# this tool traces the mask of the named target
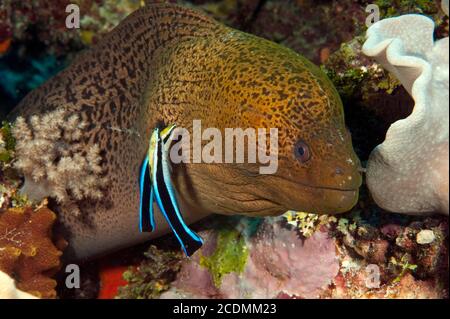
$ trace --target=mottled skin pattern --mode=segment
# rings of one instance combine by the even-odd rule
[[[152,129],[161,122],[191,129],[193,119],[200,119],[205,127],[279,128],[279,166],[275,175],[258,175],[259,164],[179,164],[174,167],[172,178],[186,219],[191,222],[209,213],[257,215],[261,216],[281,214],[289,209],[326,213],[336,213],[348,210],[355,204],[361,180],[358,170],[359,162],[352,148],[350,137],[345,127],[341,102],[331,83],[319,69],[293,51],[260,38],[228,28],[196,12],[172,5],[158,4],[141,9],[131,15],[97,45],[83,54],[67,69],[27,96],[11,115],[27,116],[63,107],[77,113],[90,124],[84,135],[86,145],[99,144],[110,183],[102,203],[82,202],[83,220],[60,211],[60,219],[70,233],[72,252],[78,257],[89,257],[134,244],[167,232],[168,228],[156,210],[157,230],[151,234],[138,234],[138,172],[148,146],[148,140]],[[310,146],[311,158],[303,164],[294,157],[293,147],[300,138]]]

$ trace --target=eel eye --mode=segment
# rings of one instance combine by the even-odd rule
[[[301,162],[303,163],[307,162],[310,158],[311,154],[308,145],[302,140],[300,140],[296,142],[294,146],[294,154],[297,159]]]

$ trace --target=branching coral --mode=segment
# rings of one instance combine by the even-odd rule
[[[57,282],[51,278],[60,267],[60,257],[62,253],[53,243],[51,237],[51,229],[56,219],[56,215],[46,207],[41,207],[35,210],[28,208],[11,208],[0,214],[0,270],[10,276],[15,278],[17,283],[17,288],[24,291],[39,297],[46,298],[52,298],[56,297],[55,287]],[[62,249],[65,243],[61,241],[57,244]]]
[[[32,199],[39,200],[47,196],[55,197],[59,203],[69,203],[72,199],[79,200],[86,198],[98,199],[102,197],[102,188],[106,183],[106,178],[102,177],[101,157],[97,145],[92,146],[86,151],[80,142],[81,134],[87,123],[80,120],[78,115],[69,115],[63,108],[40,116],[36,115],[31,117],[28,124],[21,116],[16,121],[13,130],[13,134],[16,139],[16,147],[17,161],[13,165],[25,175],[25,183],[20,192],[26,193]]]
[[[449,41],[448,37],[434,42],[433,38],[434,22],[422,15],[407,15],[379,21],[369,28],[367,40],[363,47],[363,53],[374,58],[397,77],[415,101],[414,110],[410,116],[391,125],[386,135],[385,141],[372,152],[367,165],[367,184],[377,204],[390,211],[409,213],[429,213],[437,211],[448,214],[449,206],[449,182],[448,178],[449,156]]]

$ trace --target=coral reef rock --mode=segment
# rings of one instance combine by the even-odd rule
[[[29,208],[10,208],[0,214],[0,271],[12,276],[14,274],[17,284],[17,288],[31,294],[41,298],[56,298],[56,281],[52,278],[60,268],[60,257],[62,254],[61,250],[65,245],[65,241],[59,241],[55,244],[60,248],[56,247],[51,238],[51,230],[56,219],[56,215],[46,207],[40,207],[35,210]]]
[[[396,214],[379,214],[379,208],[372,202],[368,205],[368,194],[364,193],[359,205],[351,212],[338,216],[316,215],[290,211],[280,217],[263,219],[255,218],[214,216],[197,225],[206,244],[190,258],[184,257],[178,248],[174,235],[162,238],[145,252],[141,263],[127,262],[130,267],[122,276],[129,284],[119,288],[119,293],[111,296],[118,298],[363,298],[448,298],[448,218],[438,215],[426,218]],[[116,270],[104,280],[116,281]],[[124,260],[122,253],[120,261]]]
[[[184,263],[180,272],[169,290],[161,295],[161,298],[186,297],[195,298],[314,298],[319,296],[323,290],[327,288],[339,271],[339,264],[335,249],[335,241],[329,237],[327,233],[319,230],[306,239],[302,238],[295,230],[280,218],[266,218],[254,234],[249,234],[250,224],[242,228],[247,230],[240,232],[238,227],[232,229],[224,228],[213,231],[208,231],[200,234],[205,240],[205,246],[190,259]],[[249,221],[245,218],[241,222]]]
[[[125,286],[119,286],[116,298],[123,299],[146,299],[157,298],[165,291],[169,289],[170,283],[174,281],[176,276],[180,269],[184,257],[180,251],[162,251],[152,244],[144,254],[145,258],[137,267],[133,266],[123,273],[123,278],[129,283]],[[109,297],[106,292],[105,297]],[[106,280],[110,280],[110,278],[105,278]]]
[[[336,239],[340,266],[339,274],[334,278],[329,290],[325,291],[320,297],[324,298],[418,298],[423,299],[448,298],[448,218],[438,215],[431,217],[408,216],[396,214],[371,214],[363,211],[359,212],[355,211],[339,218],[336,227],[332,226],[330,235]]]
[[[367,166],[367,183],[372,195],[379,206],[390,211],[402,213],[427,213],[440,212],[448,215],[449,211],[449,95],[449,37],[435,41],[433,37],[434,25],[433,20],[421,15],[405,15],[398,17],[381,20],[370,27],[367,32],[368,37],[363,47],[363,52],[368,56],[373,57],[385,68],[396,76],[415,101],[413,112],[407,118],[393,123],[387,132],[385,141],[374,149],[370,156]]]

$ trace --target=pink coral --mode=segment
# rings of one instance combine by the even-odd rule
[[[296,231],[284,227],[279,218],[267,219],[258,231],[257,235],[246,239],[246,244],[249,254],[244,271],[240,274],[232,272],[223,276],[220,287],[215,287],[209,270],[199,265],[199,255],[206,254],[205,250],[211,250],[211,245],[214,245],[214,232],[208,232],[201,234],[205,240],[206,244],[202,251],[186,262],[170,290],[162,295],[162,298],[180,297],[207,298],[273,298],[284,297],[317,298],[327,288],[339,271],[339,264],[335,249],[335,241],[329,237],[326,232],[318,231],[306,240],[300,239]]]

